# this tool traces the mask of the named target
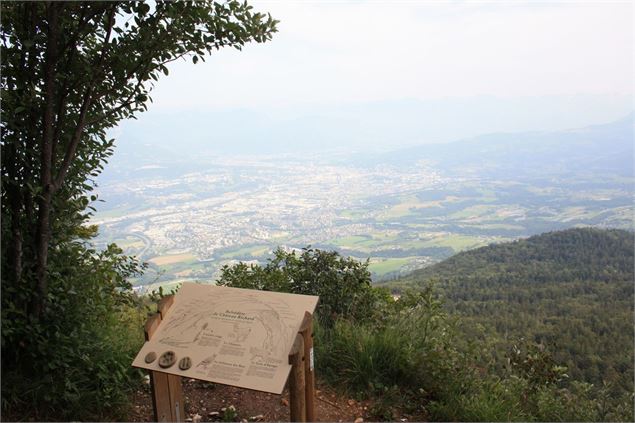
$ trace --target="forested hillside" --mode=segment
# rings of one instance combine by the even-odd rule
[[[467,340],[487,337],[491,339],[493,357],[501,353],[499,346],[523,338],[542,344],[553,353],[555,360],[566,365],[569,377],[599,385],[610,383],[614,389],[633,392],[633,318],[634,240],[633,233],[621,230],[579,228],[539,235],[523,240],[485,247],[458,254],[438,264],[418,271],[388,284],[395,292],[407,287],[424,286],[432,282],[445,299],[448,310],[462,317],[462,328]]]

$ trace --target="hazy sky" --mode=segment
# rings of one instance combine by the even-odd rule
[[[557,3],[397,1],[321,2],[259,1],[251,0],[257,10],[268,11],[280,21],[279,30],[270,43],[249,45],[241,52],[226,49],[218,52],[204,64],[179,63],[172,67],[171,76],[160,81],[154,95],[156,109],[173,109],[199,107],[240,108],[291,106],[301,104],[334,104],[403,99],[426,99],[488,95],[508,97],[594,94],[609,95],[633,93],[633,4],[629,2],[561,2]]]
[[[406,145],[452,141],[492,132],[554,131],[613,121],[633,111],[633,4],[629,2],[540,2],[336,1],[305,2],[250,0],[257,11],[267,11],[280,21],[279,30],[267,44],[248,44],[243,50],[225,49],[214,53],[205,63],[175,62],[168,77],[161,77],[153,94],[154,104],[136,121],[125,122],[114,134],[120,141],[170,145],[176,140],[210,150],[253,152],[277,145],[279,149],[341,147],[391,149]]]

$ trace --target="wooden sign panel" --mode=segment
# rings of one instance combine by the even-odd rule
[[[174,302],[151,339],[145,343],[133,362],[132,366],[187,377],[279,394],[282,392],[291,368],[288,362],[288,356],[306,311],[313,313],[318,301],[318,296],[301,295],[185,283],[174,297]]]

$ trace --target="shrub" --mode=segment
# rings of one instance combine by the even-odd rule
[[[426,407],[432,421],[527,421],[531,420],[529,415],[525,414],[520,403],[521,399],[520,393],[525,382],[520,379],[509,379],[501,380],[497,378],[471,378],[469,382],[469,389],[457,390],[450,386],[438,393],[438,398],[430,402]]]
[[[297,256],[295,251],[288,252],[278,248],[265,266],[240,263],[233,266],[224,266],[216,285],[310,295],[318,295],[320,299],[317,310],[317,318],[324,327],[331,327],[340,318],[356,321],[369,321],[381,315],[384,306],[390,297],[388,290],[371,287],[371,277],[367,268],[369,264],[340,256],[337,252],[314,249],[307,247]]]
[[[468,383],[461,389],[456,389],[456,385],[449,383],[438,392],[438,397],[426,405],[431,420],[438,421],[633,421],[632,396],[614,396],[609,385],[599,389],[590,384],[576,381],[569,383],[562,377],[564,368],[555,364],[551,355],[543,346],[525,342],[521,342],[511,346],[512,356],[507,374],[501,377],[491,371],[466,373]]]
[[[50,275],[49,305],[40,321],[31,321],[15,309],[11,301],[16,296],[3,296],[2,323],[3,358],[2,363],[2,409],[17,418],[23,411],[40,420],[55,419],[90,419],[105,420],[122,417],[129,400],[128,395],[141,373],[129,367],[134,355],[143,342],[142,326],[146,311],[131,293],[127,278],[142,270],[138,262],[120,254],[121,250],[112,245],[99,254],[81,244],[69,243],[59,247],[57,252],[51,259],[51,268],[57,270]]]

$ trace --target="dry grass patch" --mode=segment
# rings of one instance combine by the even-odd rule
[[[182,254],[165,255],[156,257],[149,260],[148,261],[160,266],[162,265],[166,265],[183,262],[194,260],[196,258],[193,254],[189,253],[184,253]]]

